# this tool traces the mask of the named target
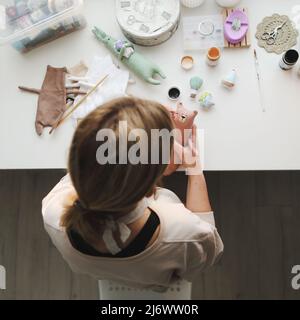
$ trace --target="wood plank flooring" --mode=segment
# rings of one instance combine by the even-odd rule
[[[300,299],[300,291],[293,290],[291,286],[291,270],[293,265],[300,264],[300,172],[210,172],[206,174],[211,199],[215,213],[217,226],[225,244],[225,252],[220,262],[193,284],[193,299]],[[0,171],[0,265],[5,265],[7,272],[7,290],[0,292],[0,299],[98,299],[97,281],[88,277],[75,275],[70,270],[50,241],[43,228],[41,213],[41,200],[64,174],[64,170],[37,170],[31,171]],[[185,199],[186,177],[180,173],[165,179],[165,186],[175,191],[183,200]]]

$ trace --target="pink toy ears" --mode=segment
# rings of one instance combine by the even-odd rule
[[[236,44],[241,42],[246,35],[249,27],[249,21],[247,16],[244,12],[239,9],[236,9],[228,16],[224,24],[224,35],[227,41],[232,44]]]
[[[176,108],[177,106],[177,110],[184,109],[186,110],[183,103],[182,102],[178,102]],[[198,113],[198,111],[189,111],[187,112],[193,113],[197,115]]]
[[[184,106],[182,102],[178,102],[176,106],[176,110],[171,110],[171,109],[167,107],[167,108],[170,113],[171,117],[173,120],[177,119],[180,114],[180,111],[185,111],[183,112],[187,115],[183,115],[183,116],[185,119],[182,118],[177,120],[183,120],[180,122],[185,122],[184,120],[188,118],[192,116],[193,120],[198,114],[198,111],[193,111],[187,110]]]

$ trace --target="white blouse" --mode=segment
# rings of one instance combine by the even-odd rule
[[[214,264],[223,251],[223,244],[215,226],[214,216],[213,212],[203,213],[194,213],[187,209],[176,195],[168,189],[159,188],[155,196],[147,199],[149,207],[157,214],[160,220],[160,230],[156,240],[142,252],[134,256],[122,258],[112,257],[97,257],[84,254],[75,249],[70,242],[65,229],[60,226],[60,220],[63,213],[66,200],[75,191],[70,179],[66,175],[44,199],[42,205],[42,211],[45,228],[56,247],[70,266],[74,272],[91,275],[98,280],[113,280],[132,287],[141,288],[151,288],[152,290],[163,291],[167,289],[169,285],[181,278],[192,282],[197,279],[205,268]]]

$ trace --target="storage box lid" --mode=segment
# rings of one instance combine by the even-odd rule
[[[0,44],[4,44],[13,41],[19,40],[31,34],[42,30],[52,26],[67,18],[72,16],[83,4],[83,0],[0,0]]]

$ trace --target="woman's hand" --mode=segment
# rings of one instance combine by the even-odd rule
[[[170,163],[165,172],[164,175],[170,175],[174,172],[180,168],[185,169],[188,175],[197,175],[202,174],[202,169],[198,150],[197,139],[197,127],[194,125],[192,129],[192,133],[189,139],[187,145],[183,146],[176,141],[174,143],[174,147],[172,151],[171,156]]]

